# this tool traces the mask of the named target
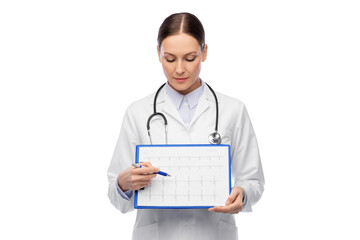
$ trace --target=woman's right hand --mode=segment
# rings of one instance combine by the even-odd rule
[[[122,191],[134,190],[138,190],[149,185],[150,181],[158,174],[155,173],[160,171],[160,170],[152,165],[150,162],[144,162],[146,163],[141,163],[142,167],[140,168],[135,168],[134,166],[130,167],[125,170],[119,175],[117,180],[118,184]]]

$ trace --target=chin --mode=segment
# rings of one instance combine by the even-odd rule
[[[179,83],[173,80],[174,81],[169,81],[171,86],[179,90],[184,90],[190,87],[191,86],[190,84],[185,82],[183,83]]]
[[[171,85],[171,87],[177,91],[183,91],[187,89],[187,88],[176,86],[178,85]]]

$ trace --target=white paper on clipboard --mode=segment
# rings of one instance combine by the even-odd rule
[[[224,205],[231,191],[231,172],[230,149],[230,145],[138,145],[136,149],[136,163],[143,162],[150,162],[162,171],[171,175],[171,177],[165,177],[160,175],[156,176],[146,188],[135,192],[135,199],[134,204],[135,208],[207,208],[218,205]]]

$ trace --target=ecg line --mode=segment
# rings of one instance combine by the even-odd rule
[[[194,169],[196,168],[200,170],[203,168],[206,169],[211,169],[215,168],[216,170],[216,168],[220,169],[225,167],[222,165],[214,165],[210,166],[202,165],[184,166],[178,165],[157,165],[157,167],[163,169],[163,168],[170,169],[176,169],[180,170],[182,168]]]
[[[165,178],[161,178],[161,180],[156,180],[154,179],[147,188],[149,189],[149,193],[142,193],[142,195],[147,196],[148,196],[150,202],[152,196],[161,196],[163,201],[165,197],[175,197],[176,202],[178,199],[178,197],[187,196],[189,201],[191,197],[196,197],[200,196],[202,202],[204,197],[213,197],[215,201],[216,200],[216,196],[220,196],[216,193],[216,179],[215,175],[211,180],[207,180],[203,179],[203,176],[200,176],[200,180],[191,180],[189,175],[186,180],[180,180],[175,176],[173,181],[166,181]],[[203,190],[205,182],[212,183],[213,187],[213,194],[204,194]],[[179,194],[177,190],[178,184],[179,183],[187,183],[187,194]],[[190,190],[192,186],[193,183],[200,183],[201,188],[200,189],[200,194],[190,194]],[[151,186],[155,183],[160,183],[162,186],[161,190],[161,194],[156,194],[152,193],[151,188]],[[174,189],[175,193],[174,194],[165,192],[165,184],[167,183],[171,183],[175,185]]]
[[[194,197],[200,197],[203,203],[204,197],[211,197],[215,202],[217,197],[221,196],[221,194],[216,194],[217,190],[216,184],[218,183],[222,184],[224,180],[217,180],[215,175],[211,176],[206,174],[206,178],[201,174],[195,175],[200,178],[192,179],[186,170],[204,170],[208,169],[210,170],[215,169],[222,170],[228,166],[217,164],[213,161],[222,161],[225,156],[200,156],[202,157],[194,156],[182,156],[180,157],[145,157],[144,160],[152,162],[153,164],[160,163],[155,165],[163,171],[170,171],[172,178],[153,179],[150,184],[150,185],[145,188],[149,192],[142,191],[141,195],[146,196],[151,203],[152,197],[160,197],[164,203],[166,197],[174,197],[176,202],[179,200],[179,197],[187,197],[188,201]],[[186,166],[177,164],[175,165],[170,163],[174,161],[178,161],[188,163],[192,166]],[[187,192],[178,190],[179,184],[186,184],[187,188]],[[200,183],[200,189],[195,188],[198,193],[190,194],[196,183]],[[152,186],[158,186],[158,184],[162,184],[161,190],[159,191],[152,190]],[[168,192],[169,184],[171,184],[172,191]],[[179,179],[177,175],[185,177],[184,179]],[[204,166],[207,162],[214,163],[213,165],[209,164]],[[186,173],[181,173],[183,168]],[[190,164],[196,163],[193,165]]]

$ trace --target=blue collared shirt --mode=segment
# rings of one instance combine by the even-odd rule
[[[178,111],[185,125],[187,126],[189,125],[194,114],[200,98],[204,91],[204,86],[202,80],[201,82],[201,86],[189,93],[185,95],[183,95],[178,92],[169,85],[169,83],[166,84],[166,92],[174,104]]]

